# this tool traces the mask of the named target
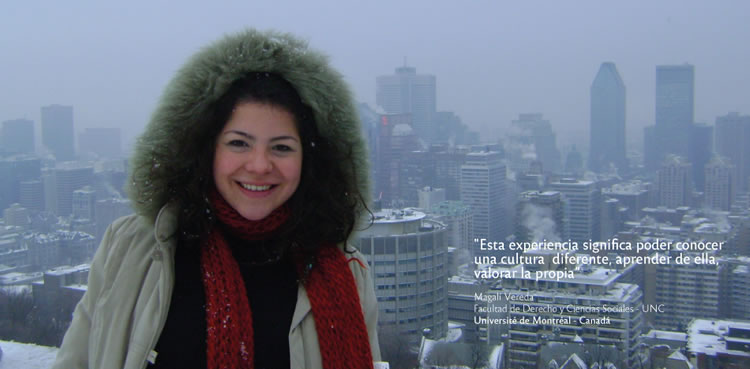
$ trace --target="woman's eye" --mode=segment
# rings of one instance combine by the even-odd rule
[[[234,147],[245,147],[249,145],[245,142],[246,141],[241,140],[232,140],[228,142],[228,145]]]
[[[274,146],[274,150],[281,152],[288,152],[295,151],[290,146],[282,144],[280,144]]]

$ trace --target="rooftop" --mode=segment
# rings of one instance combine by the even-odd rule
[[[687,342],[688,336],[686,333],[669,331],[659,330],[653,329],[644,335],[644,337],[655,339],[660,339],[676,341],[680,341]]]
[[[50,269],[44,273],[51,275],[58,276],[73,273],[87,271],[90,269],[90,264],[81,264],[76,266],[62,266]]]
[[[383,209],[374,213],[374,223],[397,223],[409,221],[413,221],[420,220],[426,217],[425,213],[418,211],[412,208],[407,208],[403,209]]]
[[[750,322],[743,322],[731,320],[721,320],[695,319],[688,325],[688,350],[693,353],[698,354],[703,354],[711,356],[716,356],[720,354],[745,357],[750,358],[750,338],[734,336],[730,336],[730,330],[738,330],[746,336],[750,331]],[[741,351],[727,348],[728,343],[734,343],[739,346],[743,346],[745,350]]]

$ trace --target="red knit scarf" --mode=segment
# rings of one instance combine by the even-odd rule
[[[317,334],[324,369],[372,368],[373,364],[367,331],[354,278],[343,253],[334,245],[325,245],[319,248],[315,265],[309,272],[305,281],[305,288],[309,299]],[[206,301],[207,345],[207,368],[212,369],[248,369],[254,367],[254,340],[252,326],[252,315],[240,269],[221,231],[215,225],[204,240],[201,250],[201,264]],[[249,221],[236,212],[220,195],[214,193],[211,197],[218,219],[240,238],[251,240],[261,239],[270,234],[289,218],[289,209],[283,205],[261,221]],[[304,262],[297,262],[297,269],[301,272],[305,270]]]

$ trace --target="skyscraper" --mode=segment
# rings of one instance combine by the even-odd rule
[[[35,211],[40,211],[44,210],[44,194],[42,180],[35,180],[23,181],[19,183],[19,203],[27,209]]]
[[[587,166],[593,171],[598,172],[606,169],[613,163],[621,173],[627,169],[627,163],[625,147],[625,119],[626,115],[625,108],[626,99],[625,94],[625,86],[613,62],[604,62],[601,66],[591,86],[590,92],[591,96],[590,137],[590,152]]]
[[[705,206],[712,209],[729,211],[734,198],[736,189],[735,168],[727,159],[720,156],[714,156],[707,166],[705,166]]]
[[[84,219],[95,221],[97,220],[95,215],[96,197],[96,193],[91,186],[85,186],[77,190],[73,191],[72,198],[72,213],[75,218]]]
[[[713,126],[709,126],[705,124],[696,123],[692,125],[690,132],[688,154],[687,158],[691,165],[692,169],[692,179],[694,188],[702,189],[705,185],[705,167],[711,159],[713,151]]]
[[[75,163],[65,163],[61,165],[59,163],[55,171],[56,195],[57,203],[56,212],[58,216],[67,216],[73,214],[73,192],[81,188],[93,184],[93,167],[75,165]]]
[[[41,161],[34,157],[26,155],[16,155],[6,158],[0,159],[0,210],[4,209],[12,204],[20,201],[20,183],[26,181],[39,179],[41,172]]]
[[[750,115],[741,115],[734,112],[716,118],[715,135],[715,147],[717,153],[729,159],[732,164],[736,166],[737,176],[738,192],[750,191],[750,143]]]
[[[73,106],[65,106],[55,105],[41,107],[42,142],[45,147],[50,150],[58,161],[69,161],[75,158],[74,141]]]
[[[466,156],[468,152],[467,148],[440,146],[433,146],[429,149],[431,154],[435,159],[435,176],[436,182],[433,186],[446,189],[446,200],[461,200],[460,187],[461,167],[465,161]]]
[[[380,200],[386,206],[392,206],[394,201],[404,201],[401,186],[405,182],[400,179],[403,164],[402,160],[406,153],[415,149],[417,145],[409,114],[393,114],[391,115],[382,115],[377,130],[377,159],[375,163],[375,198]],[[413,199],[416,204],[416,191]]]
[[[460,186],[461,200],[473,210],[473,227],[471,235],[472,239],[486,239],[490,241],[503,241],[506,235],[504,227],[504,197],[506,173],[506,167],[502,162],[500,153],[492,151],[485,152],[473,152],[466,155],[465,162],[461,167],[461,177]]]
[[[426,187],[431,187],[436,184],[435,173],[435,157],[427,150],[411,151],[407,148],[400,159],[399,187],[400,197],[404,202],[405,206],[414,207],[419,206],[419,201],[420,197],[419,192]],[[445,191],[443,188],[443,199],[440,201],[445,201]]]
[[[682,158],[675,155],[671,155],[664,161],[663,165],[657,172],[657,185],[659,196],[659,204],[670,208],[674,208],[684,206],[691,206],[692,187],[691,165]]]
[[[380,76],[376,77],[376,103],[390,114],[397,114],[410,113],[412,117],[413,127],[417,136],[429,143],[435,139],[433,126],[436,112],[436,77],[432,75],[417,74],[414,67],[403,66],[396,69],[393,75]]]
[[[17,119],[3,122],[0,134],[0,152],[5,151],[13,153],[34,153],[34,125],[33,121],[24,119]]]
[[[724,303],[719,298],[720,284],[725,266],[725,263],[713,264],[695,262],[699,253],[686,252],[685,263],[654,264],[656,275],[655,273],[656,304],[663,306],[664,311],[654,314],[656,329],[683,331],[691,320],[697,318],[717,318],[719,314],[720,303]]]
[[[559,192],[562,195],[564,215],[562,239],[575,241],[581,243],[588,241],[600,241],[601,192],[597,187],[596,183],[592,181],[579,180],[568,178],[563,178],[558,181],[550,184],[550,190]]]
[[[682,65],[665,65],[656,67],[656,93],[655,120],[656,124],[672,128],[686,127],[693,123],[694,119],[694,66],[689,64]]]
[[[523,169],[514,171],[518,172],[529,167],[531,161],[537,160],[541,162],[545,171],[552,172],[557,172],[560,168],[561,160],[561,156],[556,144],[556,135],[552,129],[549,120],[543,119],[543,114],[539,113],[532,113],[528,114],[520,114],[518,119],[512,121],[512,130],[505,145],[506,152],[511,160],[511,164],[514,169],[521,168]]]
[[[682,65],[665,65],[656,67],[656,80],[655,125],[651,132],[647,126],[646,144],[653,147],[646,147],[646,167],[653,169],[658,168],[667,154],[674,154],[687,158],[691,132],[694,121],[694,66],[687,64]]]

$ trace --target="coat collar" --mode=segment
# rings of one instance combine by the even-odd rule
[[[291,330],[297,327],[311,311],[311,305],[305,288],[301,284],[298,288],[297,301],[293,315],[291,324],[290,329]]]
[[[154,224],[155,236],[159,243],[164,243],[174,236],[177,231],[177,220],[178,208],[177,204],[173,202],[169,202],[160,209],[157,216]]]

